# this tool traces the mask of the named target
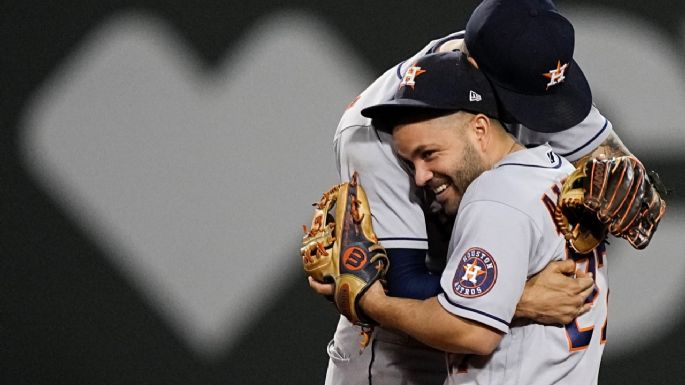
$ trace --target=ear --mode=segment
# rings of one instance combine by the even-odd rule
[[[483,114],[476,114],[473,118],[472,123],[473,127],[473,131],[475,135],[475,139],[480,148],[484,153],[492,140],[493,128],[490,118]]]

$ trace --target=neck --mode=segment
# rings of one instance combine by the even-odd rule
[[[492,152],[492,156],[490,160],[490,168],[503,159],[503,158],[512,153],[525,149],[525,147],[518,142],[513,136],[508,133],[504,133],[497,136],[497,144],[495,149],[496,150]]]
[[[509,135],[509,136],[511,140],[511,145],[508,151],[503,156],[503,157],[508,155],[509,154],[525,149],[526,148],[513,137],[514,136]]]

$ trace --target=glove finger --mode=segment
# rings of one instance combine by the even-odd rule
[[[645,205],[644,209],[640,212],[640,217],[636,225],[629,229],[624,236],[635,249],[643,249],[648,246],[652,237],[656,230],[661,219],[665,213],[666,209],[666,203],[660,198],[659,194],[654,191],[653,186],[649,185],[648,190],[651,192],[647,195],[651,195],[649,203]]]
[[[633,181],[620,204],[610,215],[613,219],[609,229],[612,234],[620,236],[637,221],[640,216],[642,207],[642,202],[645,192],[646,183],[644,169],[641,165],[637,164],[634,169],[633,176]]]
[[[599,218],[605,223],[610,221],[620,214],[617,212],[626,197],[632,183],[634,175],[632,167],[628,167],[624,158],[613,158],[607,169],[607,173],[606,186],[604,194],[598,214]]]
[[[337,262],[331,257],[333,252],[335,237],[336,223],[335,219],[330,212],[335,207],[341,185],[335,185],[328,191],[323,193],[320,201],[314,204],[315,210],[310,229],[309,231],[304,225],[304,234],[300,250],[304,271],[311,277],[317,281],[322,282],[329,282],[337,273]]]
[[[609,175],[608,169],[610,164],[608,160],[603,160],[591,159],[585,163],[583,183],[583,188],[585,192],[584,201],[583,203],[585,207],[594,212],[598,212],[603,207],[605,192],[607,185],[607,179]]]

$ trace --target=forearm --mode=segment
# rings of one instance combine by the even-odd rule
[[[603,142],[587,156],[594,158],[603,155],[609,158],[614,157],[628,155],[632,155],[626,146],[622,142],[621,140],[615,132],[611,132],[605,141]],[[580,160],[573,162],[577,165]]]
[[[542,324],[567,324],[580,315],[590,310],[591,304],[585,303],[586,298],[591,294],[594,287],[594,283],[591,274],[575,270],[576,266],[574,260],[568,260],[552,262],[545,267],[542,271],[529,279],[526,283],[521,297],[516,307],[515,318],[526,318]]]
[[[516,307],[514,318],[522,318],[534,321],[543,324],[566,324],[570,322],[578,316],[590,310],[591,305],[584,303],[586,294],[578,294],[574,295],[562,293],[555,288],[545,288],[546,292],[539,296],[534,295],[532,289],[530,293],[525,290],[522,296]],[[556,301],[562,296],[562,300]]]
[[[403,331],[418,340],[430,346],[440,350],[456,353],[477,354],[490,354],[498,344],[501,339],[501,334],[478,323],[463,319],[448,312],[441,306],[435,297],[423,300],[378,296],[372,301],[363,301],[363,307],[365,312],[384,327]]]
[[[540,314],[541,313],[534,308],[535,302],[525,299],[525,296],[522,296],[522,298],[517,305],[514,316],[514,318],[523,318],[527,319],[534,320],[539,317]]]

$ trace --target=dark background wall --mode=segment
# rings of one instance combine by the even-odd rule
[[[331,140],[341,109],[373,78],[435,38],[462,28],[477,2],[403,1],[350,2],[88,1],[47,2],[27,0],[0,2],[0,383],[11,384],[322,384],[327,360],[324,349],[338,319],[329,304],[309,292],[297,257],[299,223],[307,222],[308,206],[336,177]],[[594,0],[558,2],[577,28],[577,58],[591,81],[596,100],[626,142],[649,167],[658,170],[675,192],[669,199],[671,209],[651,247],[641,254],[616,245],[617,269],[612,271],[612,312],[607,349],[600,376],[601,384],[677,383],[685,377],[682,297],[684,210],[683,106],[685,5],[679,2]]]

